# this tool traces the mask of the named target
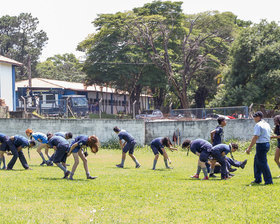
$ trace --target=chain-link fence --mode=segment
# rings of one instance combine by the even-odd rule
[[[198,119],[215,119],[219,117],[220,116],[224,116],[228,119],[241,119],[248,118],[249,116],[249,110],[247,106],[238,106],[236,107],[230,107],[210,108],[197,108],[181,109],[177,109],[171,110],[170,115],[171,117],[175,118]]]

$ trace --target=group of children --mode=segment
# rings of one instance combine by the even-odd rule
[[[67,140],[72,138],[72,132],[58,132],[53,134],[49,133],[45,134],[40,132],[34,132],[30,129],[26,129],[26,136],[31,139],[29,141],[25,136],[17,135],[9,137],[6,135],[0,133],[0,141],[1,145],[0,150],[0,167],[3,161],[3,165],[2,169],[12,170],[14,165],[18,158],[19,158],[22,165],[25,169],[30,169],[28,165],[25,157],[22,151],[22,149],[26,147],[31,148],[35,146],[37,140],[38,144],[37,151],[41,157],[43,161],[40,165],[44,165],[53,166],[54,162],[64,173],[64,179],[68,179],[72,180],[77,167],[79,163],[79,158],[81,158],[83,162],[86,173],[87,179],[95,179],[96,177],[91,176],[89,172],[86,156],[87,156],[87,148],[90,148],[91,152],[96,153],[98,152],[99,144],[99,140],[95,135],[89,136],[83,135],[77,136],[70,144]],[[74,158],[74,163],[71,171],[67,170],[66,158],[71,154],[72,154]],[[4,152],[13,156],[6,167]],[[49,155],[49,149],[52,148],[55,150],[52,156]],[[41,149],[45,149],[45,153],[48,158],[46,161]]]
[[[92,153],[97,153],[100,143],[98,138],[94,135],[90,136],[83,135],[77,136],[70,144],[68,140],[73,137],[71,132],[44,133],[34,132],[30,129],[26,129],[26,135],[30,140],[23,136],[17,135],[9,137],[0,133],[0,167],[3,162],[3,169],[11,170],[18,158],[25,169],[30,169],[23,153],[22,149],[26,147],[31,148],[36,145],[35,140],[38,144],[37,151],[42,159],[41,165],[53,166],[53,162],[65,173],[63,178],[73,180],[73,177],[79,163],[79,157],[83,162],[87,179],[93,179],[97,178],[90,175],[87,162],[87,148],[90,148]],[[243,168],[244,170],[247,160],[241,162],[234,159],[232,153],[238,149],[238,145],[234,143],[227,144],[222,144],[223,138],[223,129],[226,125],[226,121],[224,117],[218,117],[218,126],[210,133],[211,143],[203,139],[199,139],[191,140],[187,139],[183,141],[182,148],[186,148],[199,157],[198,161],[197,172],[191,178],[199,179],[200,172],[203,171],[204,175],[203,180],[207,180],[211,177],[216,177],[214,173],[221,173],[221,179],[228,179],[235,175],[231,173],[237,170],[231,166]],[[134,155],[134,150],[136,142],[133,136],[124,130],[114,127],[113,130],[118,136],[120,145],[122,152],[121,163],[115,166],[123,169],[127,152],[135,164],[136,169],[142,166]],[[172,169],[171,162],[165,149],[165,146],[172,151],[176,150],[168,137],[159,137],[152,140],[150,146],[155,157],[154,158],[152,169],[155,170],[160,153],[163,156],[165,165],[167,169]],[[280,164],[279,160],[280,154],[280,114],[274,118],[275,126],[274,133],[277,135],[270,138],[277,138],[278,142],[278,146],[275,153],[275,161],[280,169]],[[66,158],[71,154],[74,156],[74,163],[71,171],[67,170]],[[6,165],[4,154],[5,152],[13,156],[7,166]],[[49,155],[49,148],[54,148],[54,152],[52,156]],[[45,154],[48,159],[45,159],[41,149],[45,149]],[[228,157],[229,153],[232,158]]]

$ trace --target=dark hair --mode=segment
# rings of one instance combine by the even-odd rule
[[[190,145],[191,141],[192,140],[187,139],[183,141],[185,142],[182,143],[182,148],[186,148]]]
[[[70,132],[68,132],[67,131],[66,136],[71,139],[73,136],[74,135]]]
[[[114,132],[120,132],[120,130],[116,125],[113,129]]]
[[[49,141],[53,136],[53,134],[52,133],[48,133],[47,137]]]
[[[45,135],[48,137],[52,135],[54,135],[50,132],[49,132]]]
[[[162,140],[162,145],[168,147],[172,146],[172,144],[169,138],[168,137],[164,137]]]
[[[237,149],[238,149],[239,145],[238,147],[238,144],[234,143],[231,143],[232,148]]]
[[[225,122],[225,118],[223,117],[218,117],[217,119],[219,126],[224,120]]]
[[[36,142],[34,140],[30,140],[29,142],[29,146],[31,146],[31,143],[34,147],[36,144]]]
[[[279,132],[280,120],[280,115],[276,115],[274,118],[275,127],[274,128],[274,134],[277,134],[278,136]]]

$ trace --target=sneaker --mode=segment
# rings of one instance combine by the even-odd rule
[[[165,168],[167,169],[172,169],[174,168],[169,166],[167,167]]]
[[[247,159],[243,161],[240,166],[243,170],[244,168],[247,163]]]
[[[2,170],[6,170],[7,168],[8,167],[4,166],[3,165]]]
[[[46,164],[46,162],[44,161],[39,165],[42,166]]]
[[[89,175],[88,174],[87,179],[96,179],[97,177],[98,176],[94,176],[94,177]]]
[[[234,174],[228,173],[228,176],[231,177],[236,176]]]
[[[68,179],[69,174],[70,176],[70,171],[67,171],[64,175],[63,179]]]
[[[66,166],[70,166],[70,164],[66,164]]]
[[[194,179],[199,179],[199,175],[197,174],[194,175],[190,177]]]
[[[141,164],[137,164],[136,167],[136,168],[140,168],[141,166]]]
[[[227,171],[232,172],[234,172],[238,169],[232,168],[231,168]]]
[[[119,164],[117,164],[116,167],[121,168],[123,168],[123,165]]]
[[[74,180],[73,177],[70,176],[68,179],[69,180]]]
[[[255,185],[260,184],[260,182],[252,181],[251,184]]]
[[[26,170],[33,170],[29,167],[27,168],[24,169]]]
[[[201,180],[209,180],[209,178],[210,177],[206,176]]]
[[[47,166],[53,166],[53,162],[49,160],[46,162]]]
[[[209,176],[209,177],[214,178],[218,177],[217,176],[213,174],[215,173],[211,173]]]

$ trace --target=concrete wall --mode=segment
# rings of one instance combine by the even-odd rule
[[[171,139],[175,130],[179,129],[181,134],[180,139],[181,144],[185,138],[192,139],[200,138],[210,140],[210,133],[218,124],[216,120],[201,120],[199,121],[174,121],[152,122],[147,122],[146,125],[145,140],[145,144],[149,144],[154,137],[159,137],[169,136]],[[253,137],[253,131],[255,124],[254,120],[250,119],[243,120],[227,120],[227,125],[224,129],[224,140],[230,139],[234,139],[249,140]],[[272,129],[274,124],[272,119],[265,119],[268,121]]]
[[[101,119],[91,120],[51,119],[47,120],[25,119],[0,119],[0,133],[4,133],[10,136],[17,134],[24,135],[25,137],[25,130],[28,128],[45,133],[49,132],[70,131],[73,133],[74,137],[81,134],[90,135],[94,134],[98,136],[101,142],[106,142],[116,137],[112,129],[115,126],[126,130],[134,136],[138,144],[149,144],[153,138],[168,136],[172,139],[173,132],[179,128],[181,133],[180,142],[186,138],[192,139],[201,138],[208,140],[210,139],[210,131],[214,129],[217,125],[217,120],[191,121],[172,121],[150,122],[144,123],[144,120],[117,120]],[[228,120],[227,125],[224,129],[225,133],[225,140],[232,139],[251,140],[253,133],[253,129],[255,124],[254,120],[248,119],[250,120]],[[267,119],[273,129],[273,119]]]
[[[118,126],[119,128],[124,129],[130,132],[135,138],[138,143],[144,144],[145,140],[145,135],[144,131],[145,129],[145,125],[143,121],[137,120],[118,120],[100,119],[92,120],[50,119],[39,120],[33,119],[0,119],[0,132],[10,136],[18,134],[25,136],[25,130],[30,127],[32,130],[45,133],[50,132],[54,133],[60,131],[71,131],[74,137],[81,134],[88,135],[94,135],[98,136],[101,142],[106,142],[111,139],[116,137],[115,133],[112,130],[114,126]]]

